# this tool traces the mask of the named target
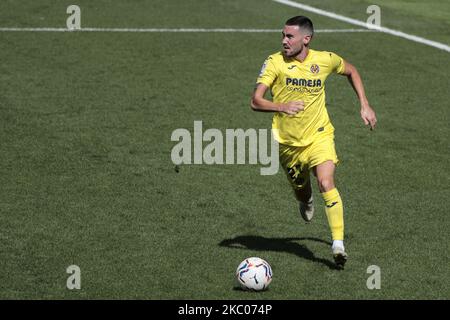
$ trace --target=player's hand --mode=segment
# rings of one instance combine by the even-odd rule
[[[304,102],[302,101],[293,101],[281,105],[280,111],[285,113],[289,115],[294,115],[298,113],[300,111],[304,110]]]
[[[361,107],[361,117],[366,125],[370,126],[370,130],[372,130],[374,129],[377,122],[376,116],[374,111],[368,104],[366,105]]]

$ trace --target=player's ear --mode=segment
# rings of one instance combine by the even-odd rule
[[[305,35],[303,39],[303,41],[304,45],[308,45],[310,42],[312,38],[312,35]]]

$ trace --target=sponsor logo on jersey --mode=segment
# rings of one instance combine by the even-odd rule
[[[322,84],[320,79],[316,79],[312,80],[311,79],[293,78],[288,78],[290,77],[286,78],[286,85],[296,86],[311,87],[321,87]]]

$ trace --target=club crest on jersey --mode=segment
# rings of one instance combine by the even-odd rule
[[[320,69],[318,65],[316,64],[312,64],[310,68],[310,71],[314,74],[315,74],[319,73]]]

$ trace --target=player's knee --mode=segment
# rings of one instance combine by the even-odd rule
[[[331,177],[323,177],[318,180],[318,186],[321,193],[326,192],[331,190],[335,187],[334,183],[334,179]]]

